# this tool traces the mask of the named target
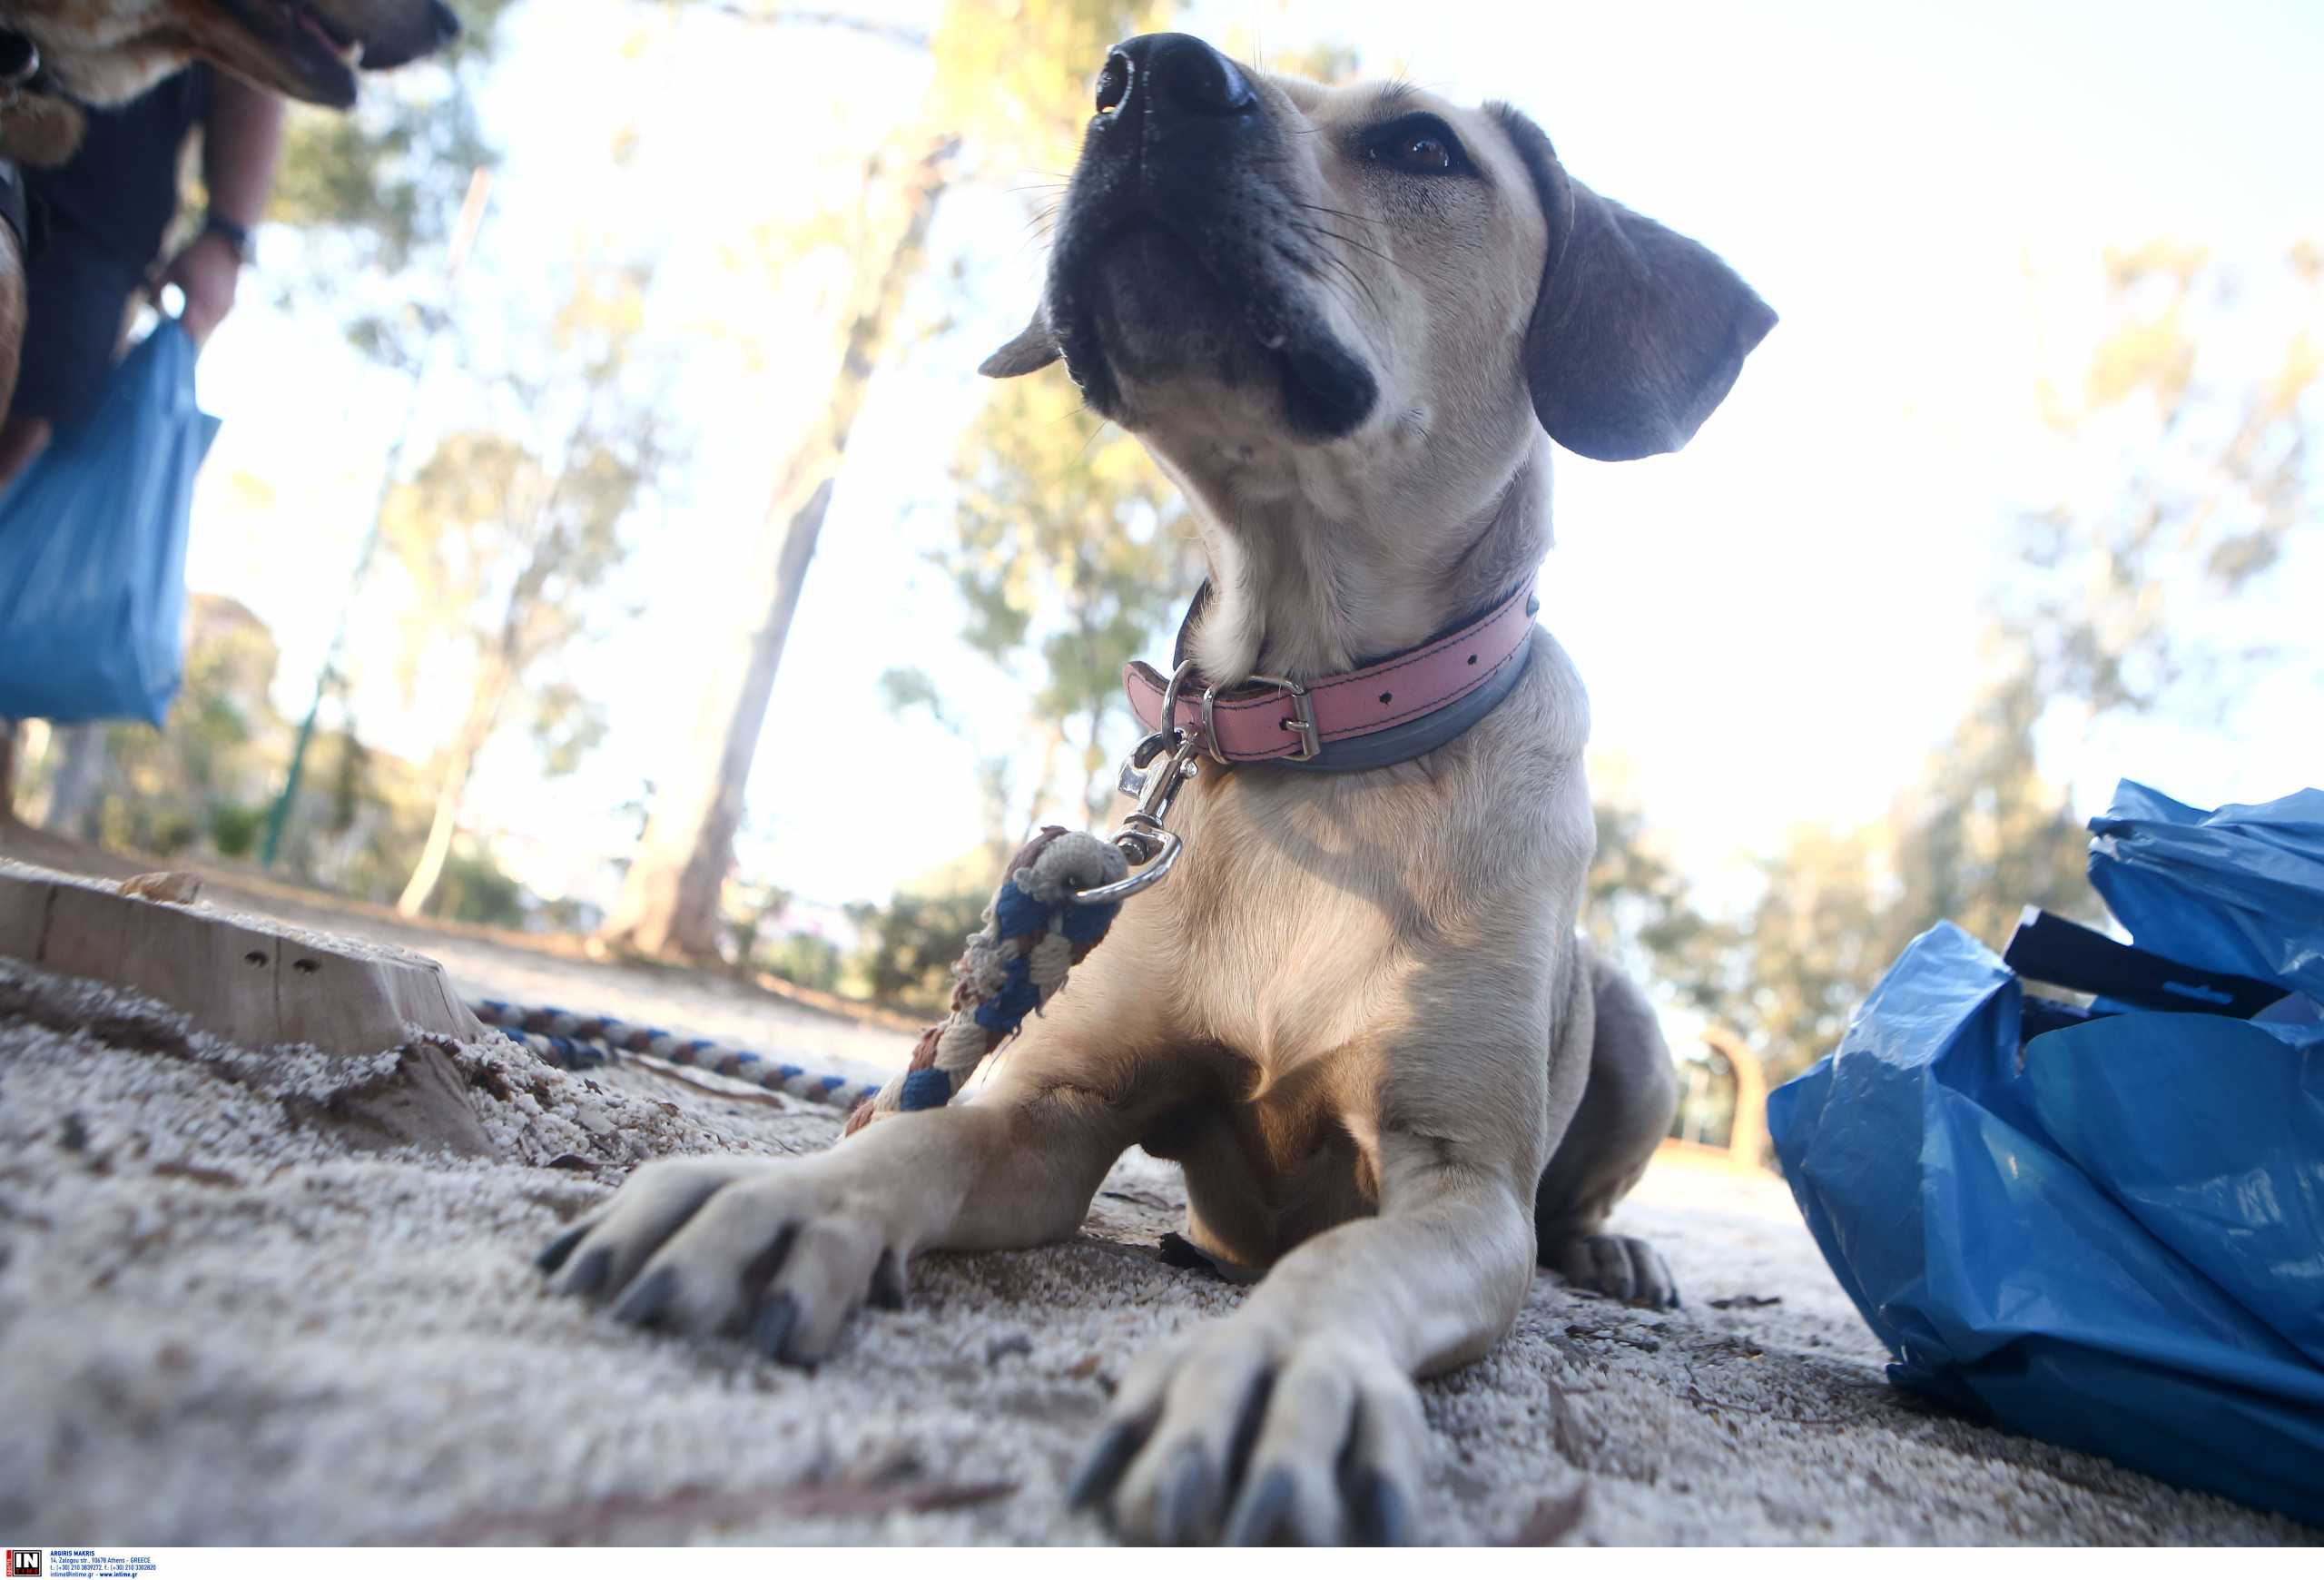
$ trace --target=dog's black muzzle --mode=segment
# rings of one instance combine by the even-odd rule
[[[1131,39],[1111,50],[1096,85],[1095,106],[1059,225],[1045,307],[1049,324],[1090,407],[1109,417],[1122,415],[1120,380],[1205,370],[1230,382],[1280,381],[1286,418],[1296,433],[1321,439],[1347,434],[1370,412],[1377,389],[1367,368],[1325,328],[1316,309],[1315,279],[1325,266],[1298,222],[1305,206],[1288,186],[1286,134],[1266,95],[1234,61],[1187,34],[1153,34]]]
[[[1096,114],[1088,127],[1077,181],[1077,200],[1084,197],[1079,183],[1088,182],[1087,201],[1095,207],[1117,202],[1165,217],[1196,212],[1206,198],[1216,199],[1220,177],[1241,166],[1267,131],[1259,96],[1236,64],[1197,38],[1180,34],[1156,34],[1131,39],[1111,52],[1097,83]]]

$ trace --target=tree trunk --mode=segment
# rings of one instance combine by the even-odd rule
[[[790,627],[841,463],[873,370],[923,253],[930,225],[949,182],[958,140],[947,137],[934,143],[915,166],[903,193],[901,230],[884,264],[859,291],[822,417],[788,457],[769,505],[769,531],[750,577],[769,613],[734,664],[706,666],[710,674],[734,676],[731,684],[706,695],[685,767],[657,791],[649,822],[627,874],[620,902],[600,934],[608,943],[644,953],[712,960],[718,956],[718,904],[745,806],[749,775]]]
[[[418,916],[428,903],[440,881],[457,827],[458,815],[477,759],[493,732],[510,686],[511,671],[505,659],[496,658],[481,681],[448,755],[438,788],[430,830],[420,857],[395,908],[405,917]]]
[[[19,755],[20,727],[15,720],[0,717],[0,825],[14,821],[14,787]]]
[[[717,956],[718,904],[744,809],[745,787],[765,716],[766,704],[830,499],[832,483],[827,479],[792,518],[783,535],[772,609],[766,622],[753,634],[734,705],[706,704],[702,735],[723,725],[724,735],[718,757],[697,762],[683,784],[661,794],[625,882],[621,910],[605,931],[625,947],[651,954],[679,954],[704,960]],[[665,817],[664,808],[674,805],[698,809],[694,816]]]
[[[49,802],[43,818],[43,827],[74,839],[86,838],[100,784],[110,764],[110,745],[104,723],[89,723],[62,728],[63,752],[52,782]],[[52,736],[52,754],[57,750]]]

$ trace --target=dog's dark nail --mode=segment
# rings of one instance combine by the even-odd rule
[[[661,1316],[677,1288],[677,1279],[675,1269],[665,1267],[654,1270],[634,1284],[615,1307],[613,1315],[616,1320],[641,1326],[651,1325]]]
[[[906,1285],[899,1260],[892,1250],[882,1252],[872,1272],[868,1298],[872,1306],[884,1310],[900,1311],[906,1307]]]
[[[1109,1494],[1143,1444],[1147,1430],[1137,1422],[1122,1421],[1107,1427],[1076,1472],[1065,1496],[1068,1508],[1085,1508]]]
[[[612,1247],[599,1247],[592,1250],[575,1265],[566,1280],[567,1293],[588,1298],[598,1294],[606,1284],[612,1267],[614,1254]]]
[[[1295,1482],[1288,1470],[1279,1467],[1267,1473],[1243,1498],[1228,1526],[1222,1545],[1254,1546],[1265,1545],[1275,1533],[1295,1496]]]
[[[753,1327],[753,1341],[761,1353],[769,1358],[782,1363],[783,1351],[797,1323],[799,1309],[794,1298],[786,1293],[773,1296],[760,1309]]]
[[[1403,1546],[1411,1545],[1411,1524],[1408,1506],[1402,1491],[1379,1470],[1367,1468],[1358,1476],[1352,1501],[1355,1545],[1377,1546]]]
[[[1201,1526],[1212,1499],[1214,1474],[1207,1454],[1199,1444],[1189,1444],[1180,1449],[1160,1491],[1157,1540],[1167,1545],[1187,1545],[1200,1538]]]
[[[1253,1377],[1239,1410],[1236,1426],[1229,1445],[1226,1478],[1229,1489],[1245,1484],[1251,1455],[1261,1429],[1276,1380],[1272,1368],[1260,1370]]]
[[[553,1239],[535,1259],[536,1266],[545,1273],[555,1273],[562,1267],[573,1250],[587,1234],[591,1226],[585,1224],[571,1228]]]
[[[744,1301],[753,1299],[770,1285],[785,1262],[797,1236],[797,1225],[786,1224],[778,1229],[764,1247],[743,1269],[739,1278]]]

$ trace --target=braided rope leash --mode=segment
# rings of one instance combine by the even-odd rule
[[[684,1039],[656,1028],[633,1025],[609,1017],[583,1015],[552,1006],[521,1006],[487,999],[468,1005],[479,1021],[507,1034],[544,1058],[572,1070],[603,1067],[612,1053],[643,1055],[746,1081],[765,1090],[853,1111],[881,1090],[874,1084],[852,1082],[839,1075],[818,1074],[798,1065],[705,1039]]]
[[[940,1107],[949,1102],[985,1058],[1019,1031],[1026,1017],[1046,1006],[1064,984],[1068,974],[1102,940],[1120,908],[1118,900],[1082,903],[1081,894],[1125,881],[1128,860],[1117,845],[1089,834],[1046,826],[1013,856],[977,933],[954,968],[950,1014],[921,1034],[905,1072],[892,1079],[851,1113],[843,1134],[852,1135],[880,1115]]]

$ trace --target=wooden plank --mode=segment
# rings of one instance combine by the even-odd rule
[[[437,962],[387,946],[313,935],[262,919],[124,894],[115,886],[75,880],[41,869],[0,861],[0,953],[51,970],[127,987],[183,1011],[202,1029],[251,1049],[301,1042],[340,1054],[373,1053],[410,1042],[411,1027],[464,1042],[479,1039],[483,1030],[459,1002]],[[185,892],[181,886],[152,884],[156,893]]]

